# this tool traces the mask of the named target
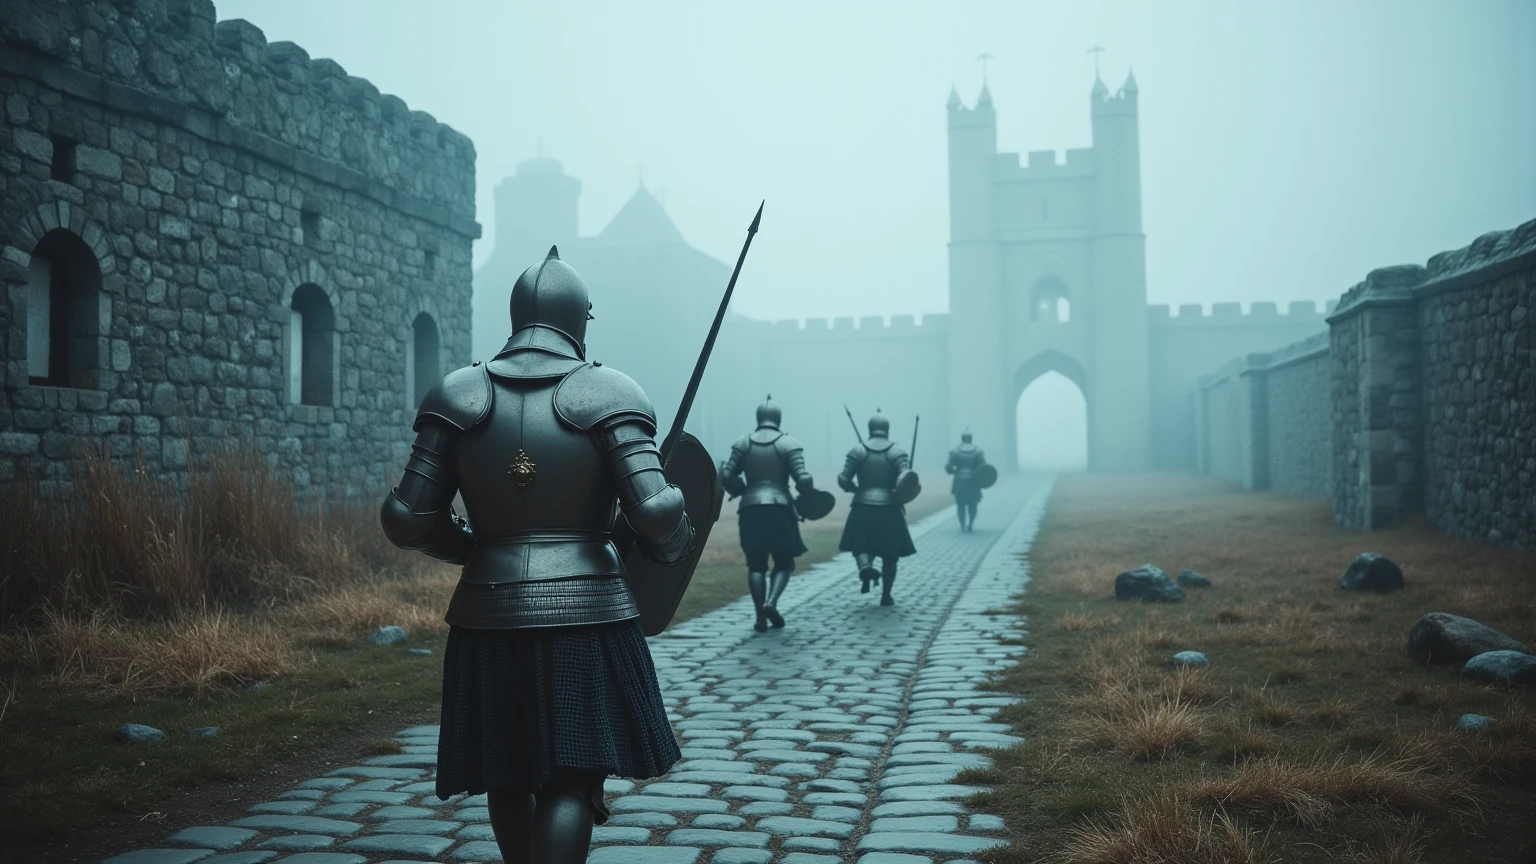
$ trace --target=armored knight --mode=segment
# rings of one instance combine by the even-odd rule
[[[898,559],[916,553],[905,519],[904,507],[897,496],[898,481],[909,472],[909,455],[889,438],[889,419],[878,413],[868,421],[869,437],[847,453],[844,469],[838,478],[839,486],[854,495],[840,543],[840,550],[852,552],[859,569],[862,593],[868,593],[873,582],[878,579],[882,585],[881,606],[894,605],[892,590],[896,575]],[[875,557],[882,559],[879,571],[872,566]]]
[[[755,631],[764,632],[770,624],[781,629],[785,622],[777,606],[795,568],[795,558],[807,552],[799,531],[799,518],[789,488],[791,480],[802,495],[816,493],[812,476],[805,468],[802,445],[780,429],[782,411],[770,396],[756,410],[757,430],[737,440],[719,471],[726,492],[741,499],[738,513],[741,545],[747,561],[749,590],[756,610]]]
[[[987,464],[983,451],[972,442],[972,434],[967,430],[962,433],[961,444],[950,451],[945,471],[953,476],[951,492],[955,499],[962,532],[970,533],[973,529],[977,506],[982,497],[982,485],[977,476],[977,471]]]
[[[585,334],[591,306],[585,284],[552,247],[547,258],[521,274],[511,293],[512,336],[495,359],[451,372],[423,398],[414,424],[415,442],[401,482],[384,501],[380,518],[393,543],[463,567],[445,617],[451,627],[445,653],[436,795],[487,793],[491,824],[505,862],[586,862],[593,824],[607,821],[602,785],[607,774],[646,779],[662,775],[681,757],[665,711],[622,559],[611,536],[618,509],[646,556],[662,564],[693,559],[695,536],[681,491],[665,478],[654,439],[657,422],[647,396],[632,378],[586,359]],[[459,519],[450,506],[456,492],[461,495],[468,519]]]

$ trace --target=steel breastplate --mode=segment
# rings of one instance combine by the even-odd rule
[[[859,465],[857,473],[858,489],[854,496],[854,503],[860,504],[884,506],[894,504],[893,492],[898,472],[889,457],[889,444],[877,450],[866,447],[866,457]]]
[[[741,503],[742,507],[764,505],[793,506],[789,490],[789,471],[784,459],[773,442],[778,436],[777,432],[768,442],[756,440],[759,436],[754,435],[743,458],[742,467],[746,486]]]

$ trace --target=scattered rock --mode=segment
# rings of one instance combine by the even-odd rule
[[[1480,679],[1513,684],[1523,684],[1536,683],[1536,657],[1526,653],[1510,650],[1497,650],[1480,654],[1468,660],[1463,670],[1464,674]]]
[[[1190,667],[1203,667],[1209,664],[1208,658],[1203,653],[1195,651],[1182,651],[1175,654],[1171,659],[1172,665],[1177,668]]]
[[[1434,612],[1424,616],[1409,630],[1408,639],[1409,652],[1428,662],[1464,662],[1480,654],[1496,651],[1510,651],[1529,653],[1526,646],[1500,632],[1469,618],[1446,613]]]
[[[1404,584],[1403,572],[1395,563],[1381,555],[1373,553],[1363,553],[1351,562],[1341,578],[1341,586],[1344,590],[1385,592],[1403,589]]]
[[[249,689],[251,693],[260,693],[270,688],[272,686],[267,682],[254,682]]]
[[[1192,588],[1209,588],[1213,587],[1213,583],[1206,577],[1192,570],[1182,570],[1176,580],[1180,585]]]
[[[193,738],[206,739],[211,739],[216,737],[219,731],[220,727],[214,726],[200,727],[191,729],[188,734]]]
[[[421,648],[412,648],[407,649],[407,653],[414,656],[429,656],[433,653],[431,649]]]
[[[1184,598],[1183,592],[1172,578],[1163,570],[1155,566],[1148,564],[1121,573],[1116,577],[1115,594],[1117,600],[1141,599],[1150,602],[1181,602]]]
[[[1461,716],[1457,722],[1458,729],[1474,731],[1487,729],[1496,723],[1496,719],[1482,715],[1468,713]]]
[[[167,737],[164,732],[156,728],[140,724],[130,723],[120,726],[116,731],[116,736],[120,741],[134,743],[159,743]]]
[[[372,644],[385,646],[397,644],[406,641],[408,637],[407,633],[402,627],[390,625],[381,627],[373,633],[366,637],[366,641]]]

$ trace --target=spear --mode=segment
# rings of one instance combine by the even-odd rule
[[[761,204],[748,230],[747,236],[699,357],[672,426],[660,447],[661,462],[665,465],[683,431],[684,425],[692,406],[735,288],[737,280],[752,240],[759,228],[763,208]]]
[[[915,415],[912,447],[909,453],[909,461],[915,464],[915,448],[920,420],[920,415]]]
[[[856,437],[861,445],[864,443],[859,428],[845,402],[844,407],[850,423],[855,431]]]

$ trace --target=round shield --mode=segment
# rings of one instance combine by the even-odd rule
[[[975,469],[973,476],[980,488],[984,489],[992,487],[998,481],[998,473],[994,465],[988,464],[984,464]]]
[[[915,471],[907,470],[898,475],[893,493],[896,503],[903,505],[912,501],[922,492],[918,476]]]
[[[696,569],[711,530],[721,514],[723,494],[715,463],[700,442],[689,433],[683,432],[664,468],[666,478],[683,492],[685,506],[696,535],[696,550],[685,560],[669,565],[654,562],[644,555],[632,539],[619,536],[630,532],[622,517],[616,519],[616,543],[624,556],[626,575],[639,612],[641,628],[646,636],[655,636],[664,631],[671,621]]]
[[[835,503],[835,498],[829,491],[815,489],[799,495],[795,500],[795,509],[802,518],[809,521],[819,520],[829,514]]]

